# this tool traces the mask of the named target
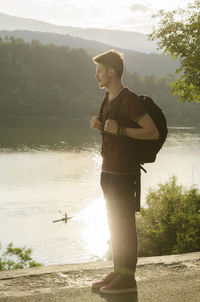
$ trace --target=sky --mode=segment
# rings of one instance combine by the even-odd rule
[[[159,9],[170,10],[176,9],[179,7],[185,7],[188,2],[192,2],[192,0],[170,0],[166,1],[158,0],[97,0],[99,1],[91,0],[0,0],[0,12],[3,13],[26,18],[30,18],[64,26],[101,28],[127,30],[130,31],[148,33],[152,31],[152,26],[155,26],[155,21],[153,21],[151,16],[156,13]]]

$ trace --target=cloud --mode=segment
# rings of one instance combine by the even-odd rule
[[[148,7],[140,4],[133,4],[130,8],[131,11],[134,12],[138,12],[147,13],[151,11],[152,10]]]

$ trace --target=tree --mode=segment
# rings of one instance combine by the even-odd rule
[[[165,54],[169,55],[174,59],[178,59],[180,64],[176,72],[179,76],[177,80],[171,84],[173,93],[179,96],[179,101],[184,101],[186,100],[190,102],[195,101],[198,103],[200,102],[200,0],[195,0],[194,3],[188,4],[186,9],[180,9],[168,12],[162,10],[156,15],[153,17],[159,19],[158,25],[158,29],[156,29],[149,35],[149,39],[156,40],[159,49],[163,50]]]

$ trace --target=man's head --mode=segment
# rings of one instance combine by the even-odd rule
[[[110,51],[100,54],[94,57],[93,56],[93,61],[97,64],[96,77],[101,87],[106,87],[106,86],[113,78],[114,77],[118,79],[118,80],[122,80],[121,79],[124,67],[124,62],[122,54],[114,50],[110,50]]]

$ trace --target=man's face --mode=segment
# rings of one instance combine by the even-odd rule
[[[109,70],[106,69],[104,65],[100,64],[97,64],[96,71],[96,78],[99,84],[99,87],[102,88],[107,88],[111,81],[111,76],[109,74]]]

